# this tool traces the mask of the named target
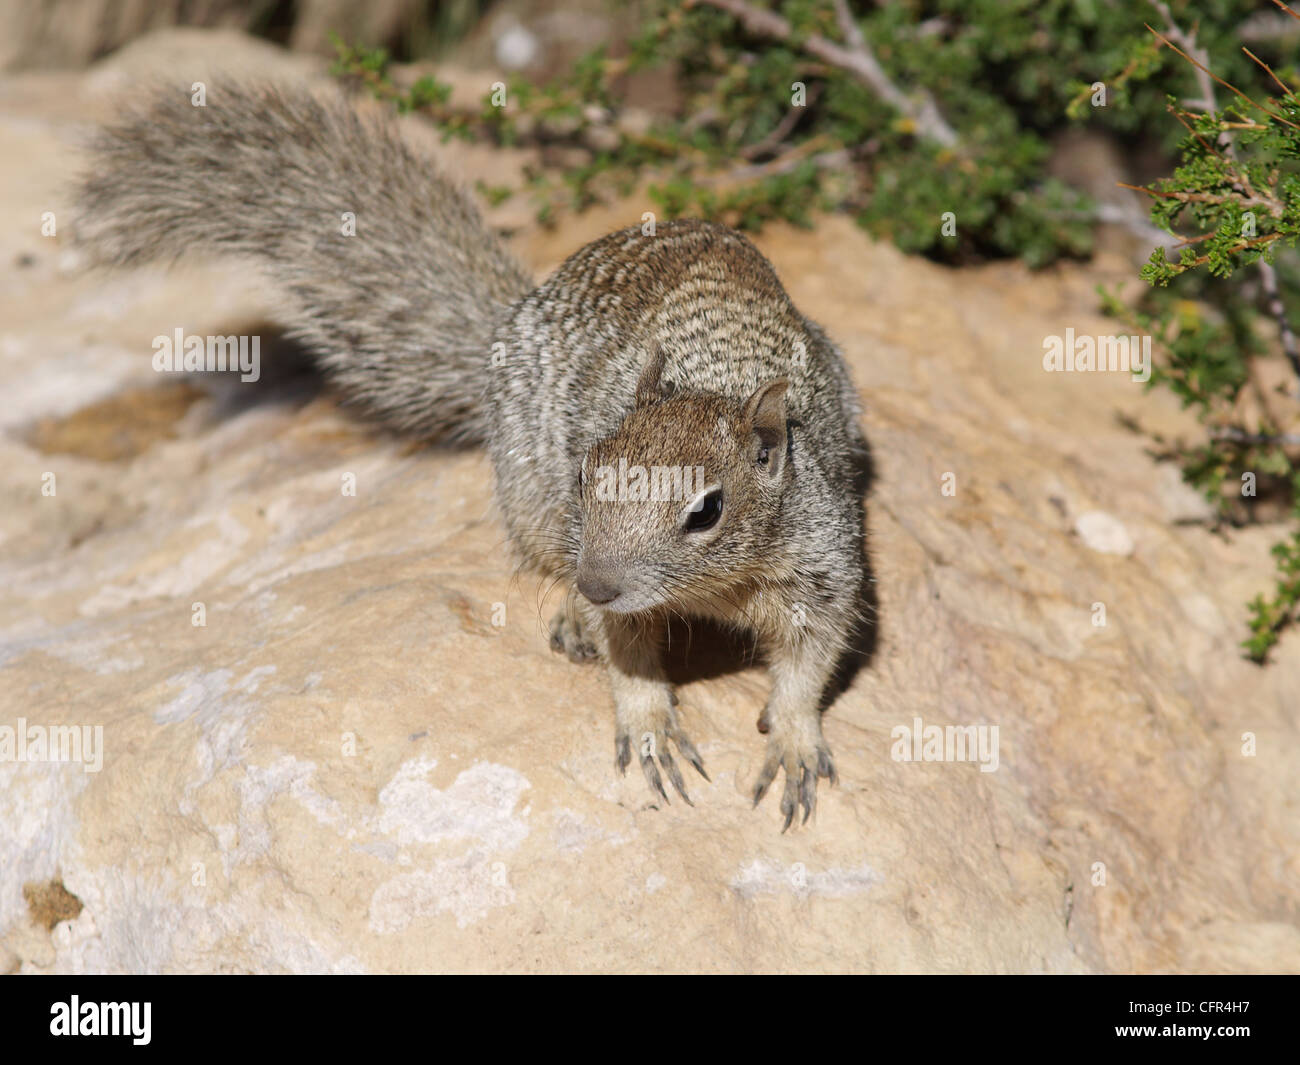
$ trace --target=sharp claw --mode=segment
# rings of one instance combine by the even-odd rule
[[[681,754],[700,774],[707,781],[712,782],[703,766],[701,757],[691,741],[683,734],[677,731],[673,738]]]
[[[836,783],[837,776],[829,751],[822,749],[802,758],[783,745],[775,745],[769,739],[769,756],[758,776],[754,790],[754,806],[759,804],[779,771],[785,771],[785,782],[779,810],[785,815],[782,834],[790,828],[798,809],[802,807],[803,813],[800,823],[806,825],[816,812],[817,784],[820,777],[827,777],[832,785]]]
[[[836,772],[830,756],[826,750],[818,751],[817,774],[820,777],[828,778],[833,785],[836,781]]]
[[[786,816],[785,826],[782,831],[788,829],[793,819],[798,803],[799,795],[797,766],[793,771],[789,768],[786,769],[786,780],[781,803],[781,810]]]
[[[682,776],[673,758],[666,747],[659,753],[659,761],[668,775],[675,788],[686,802],[693,807],[693,803],[686,792]]]
[[[670,803],[662,782],[661,776],[653,760],[648,756],[642,756],[641,763],[645,776],[651,787],[659,793],[666,803]]]
[[[622,775],[626,775],[626,769],[630,762],[630,739],[626,736],[617,736],[615,742],[616,752],[615,767]]]

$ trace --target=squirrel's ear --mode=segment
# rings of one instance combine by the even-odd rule
[[[787,447],[787,418],[785,396],[789,382],[783,378],[763,385],[754,392],[745,403],[743,416],[752,433],[753,456],[756,465],[775,480],[783,471]]]
[[[642,372],[636,388],[635,403],[637,407],[643,407],[658,402],[663,396],[661,378],[665,363],[665,352],[661,343],[655,342],[651,350],[651,355]]]

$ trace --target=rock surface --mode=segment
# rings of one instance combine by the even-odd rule
[[[693,788],[694,807],[652,808],[642,779],[613,773],[612,714],[602,675],[552,654],[544,627],[556,596],[513,571],[491,503],[491,470],[481,453],[420,450],[360,422],[300,377],[244,386],[157,376],[149,359],[155,334],[252,332],[275,312],[242,268],[221,265],[85,276],[40,226],[43,211],[66,217],[71,138],[153,54],[182,65],[213,45],[195,36],[145,40],[86,74],[11,78],[0,96],[0,413],[0,725],[100,727],[102,766],[0,761],[0,972],[90,971],[1300,971],[1300,636],[1290,632],[1262,671],[1239,658],[1246,599],[1270,584],[1269,527],[1218,536],[1179,521],[1189,505],[1119,414],[1173,435],[1191,429],[1172,401],[1117,374],[1044,373],[1045,336],[1114,331],[1096,312],[1095,283],[1132,275],[1125,261],[1033,275],[1012,264],[955,272],[905,257],[834,218],[809,233],[775,227],[760,239],[800,307],[842,343],[860,388],[879,469],[868,516],[882,612],[876,659],[825,717],[842,782],[822,790],[815,823],[782,836],[774,799],[753,810],[747,798],[763,749],[754,725],[768,682],[753,668],[700,679],[681,689],[683,714],[714,778]],[[967,761],[899,761],[896,733],[924,725],[998,727],[996,772]],[[645,203],[629,202],[513,239],[540,275],[588,239],[639,219]],[[297,78],[302,63],[250,44],[262,69]],[[470,178],[503,166],[496,157],[464,152],[451,159]]]

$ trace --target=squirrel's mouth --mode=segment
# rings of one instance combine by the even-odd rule
[[[629,615],[647,612],[663,604],[665,600],[663,596],[651,593],[637,592],[624,594],[609,602],[594,604],[601,610],[616,614]]]

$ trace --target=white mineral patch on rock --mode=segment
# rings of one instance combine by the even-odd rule
[[[801,898],[812,896],[839,898],[865,892],[881,880],[880,875],[865,864],[849,869],[830,869],[819,872],[811,872],[800,862],[786,867],[770,859],[756,859],[740,870],[730,883],[732,890],[742,899],[752,899],[760,896],[786,894]]]
[[[1106,554],[1125,556],[1132,554],[1135,546],[1132,538],[1123,524],[1110,514],[1100,511],[1091,511],[1081,514],[1076,520],[1075,527],[1076,531],[1085,544],[1093,550]]]
[[[436,789],[425,778],[438,765],[434,759],[416,758],[403,764],[390,782],[379,792],[380,814],[377,827],[400,843],[434,843],[449,839],[473,839],[492,849],[514,849],[528,833],[528,826],[514,814],[514,808],[529,782],[521,774],[504,766],[480,763],[458,774],[452,785],[445,790]]]

